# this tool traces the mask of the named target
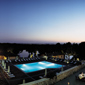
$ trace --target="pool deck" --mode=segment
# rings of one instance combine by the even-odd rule
[[[44,76],[45,74],[45,70],[38,71],[30,73],[26,73],[20,70],[14,66],[16,64],[30,63],[34,62],[43,61],[45,60],[39,59],[37,60],[31,60],[20,62],[21,61],[16,62],[15,61],[13,65],[13,61],[12,63],[10,62],[9,61],[8,66],[10,66],[10,69],[11,73],[12,73],[16,76],[13,78],[9,78],[6,80],[10,83],[7,85],[19,85],[19,84],[23,85],[27,84],[28,85],[38,85],[36,84],[43,85],[48,85],[52,84],[59,81],[58,80],[58,79],[63,80],[61,78],[63,77],[58,75],[62,75],[60,74],[67,71],[65,70],[70,68],[74,67],[69,65],[64,68],[63,67],[63,72],[60,71],[62,71],[61,68],[57,69],[47,69],[47,71],[49,75],[48,74],[45,78]],[[62,62],[59,63],[55,61],[51,61],[53,60],[49,61],[50,62],[57,63],[63,65],[66,63],[60,63]],[[77,71],[80,69],[75,70]],[[58,73],[57,75],[55,74]],[[64,76],[63,78],[65,78]],[[22,84],[23,83],[25,84]]]
[[[58,75],[54,77],[53,79],[49,79],[49,78],[43,78],[44,79],[36,80],[37,81],[29,82],[29,83],[20,84],[20,85],[50,85],[50,84],[53,84],[54,85],[55,84],[55,85],[60,85],[60,84],[57,84],[56,82],[60,82],[66,78],[67,78],[67,80],[70,75],[74,75],[75,76],[74,73],[76,73],[78,70],[82,69],[82,68],[85,69],[84,67],[85,67],[85,65],[79,65],[79,66],[75,66],[75,67],[69,69],[59,73]],[[76,84],[72,84],[72,85],[76,85]],[[67,85],[67,84],[64,84],[64,85]],[[67,82],[69,82],[68,80]],[[85,82],[84,85],[85,85]],[[78,85],[80,85],[78,84]],[[84,70],[85,71],[85,70]],[[71,80],[71,79],[70,79]],[[65,82],[66,83],[66,82]],[[55,83],[56,83],[56,84]],[[62,84],[62,83],[61,83]],[[82,85],[82,84],[81,85]]]

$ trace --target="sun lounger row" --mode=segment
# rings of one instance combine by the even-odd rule
[[[12,63],[23,62],[33,61],[37,60],[41,60],[41,58],[37,57],[33,57],[35,58],[29,58],[23,59],[23,58],[16,60],[18,59],[12,60],[7,60],[4,62],[8,63]]]
[[[0,68],[1,67],[3,74],[4,72],[5,77],[10,78],[14,78],[15,77],[14,74],[10,74],[12,73],[7,71],[9,70],[3,68],[5,67],[0,64]]]

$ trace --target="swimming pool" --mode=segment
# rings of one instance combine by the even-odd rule
[[[19,64],[15,65],[15,66],[26,73],[37,71],[48,68],[61,68],[62,66],[63,65],[53,63],[51,62],[45,61],[41,61],[39,62],[29,63],[23,64]]]

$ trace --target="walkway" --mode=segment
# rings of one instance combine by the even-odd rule
[[[79,81],[80,80],[76,80],[75,76],[79,74],[81,72],[85,73],[85,68],[82,69],[81,69],[77,72],[76,72],[72,75],[71,75],[68,77],[60,81],[53,85],[68,85],[68,82],[71,83],[69,85],[85,85],[85,82]]]
[[[0,85],[8,85],[1,71],[1,68],[0,71]]]

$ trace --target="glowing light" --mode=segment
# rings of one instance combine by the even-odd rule
[[[20,69],[24,70],[26,69],[22,68]]]
[[[23,69],[25,66],[25,69],[28,69],[33,68],[24,64],[22,66]]]
[[[77,58],[77,61],[79,61],[79,58]]]
[[[23,64],[23,66],[28,66],[24,64]]]
[[[44,64],[46,63],[40,62],[38,63],[40,64]]]
[[[45,65],[48,66],[52,66],[56,64],[53,63],[51,64]]]
[[[46,69],[42,67],[41,67],[37,67],[40,69]]]
[[[5,60],[8,58],[4,57]]]
[[[68,84],[69,85],[70,85],[69,81]]]

